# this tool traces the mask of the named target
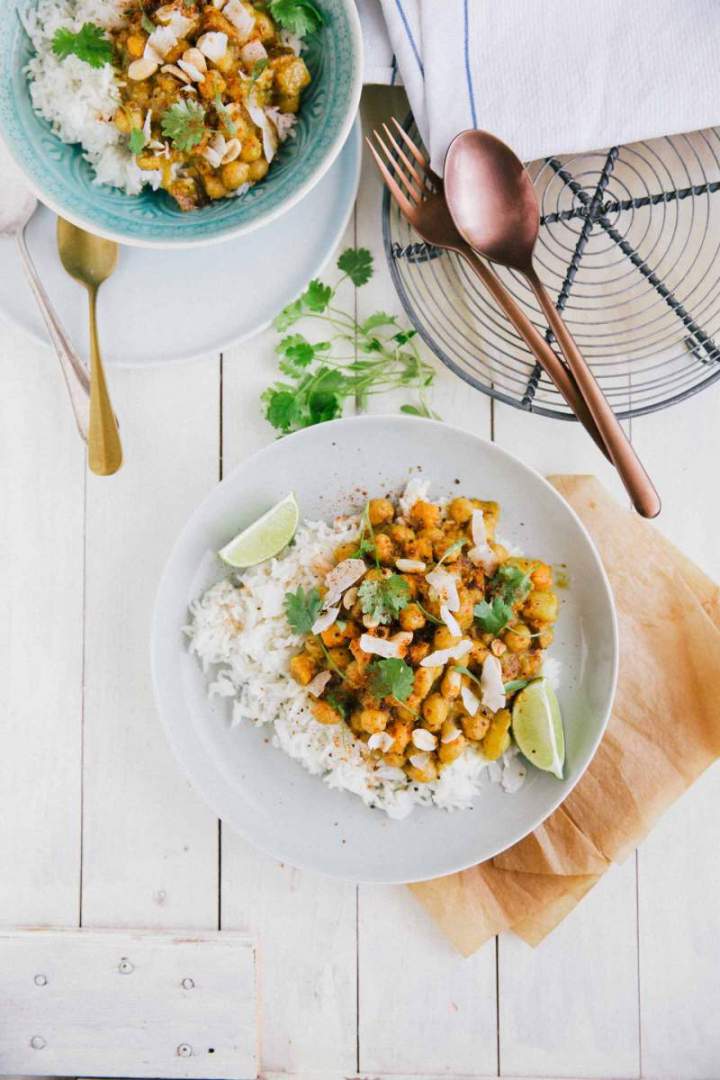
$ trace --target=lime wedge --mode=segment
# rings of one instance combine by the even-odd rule
[[[267,560],[278,554],[291,540],[296,530],[299,519],[299,507],[294,493],[291,493],[240,533],[219,552],[219,556],[228,564],[236,568],[247,568]]]
[[[563,770],[565,755],[564,733],[558,701],[547,678],[541,677],[531,681],[515,698],[512,711],[512,728],[515,742],[526,759],[540,770],[551,772],[559,779],[563,779]]]

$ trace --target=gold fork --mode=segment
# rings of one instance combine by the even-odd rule
[[[442,181],[429,167],[425,157],[394,116],[392,122],[412,157],[412,162],[386,123],[382,125],[385,138],[395,151],[394,156],[377,128],[373,132],[382,156],[368,136],[366,141],[388,188],[403,214],[419,235],[428,243],[436,247],[453,251],[462,256],[505,313],[543,369],[604,454],[608,456],[604,441],[571,374],[489,266],[482,261],[460,234],[451,217],[443,191]]]

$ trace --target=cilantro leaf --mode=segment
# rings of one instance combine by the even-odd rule
[[[414,671],[404,660],[397,658],[387,658],[372,662],[369,671],[369,690],[377,698],[392,696],[402,702],[406,701],[412,692],[414,685]]]
[[[406,330],[400,331],[393,336],[393,341],[397,342],[400,345],[404,345],[414,337],[415,337],[418,331],[414,330]]]
[[[269,62],[269,58],[265,57],[255,61],[251,72],[250,81],[248,89],[249,91],[251,89],[268,66]]]
[[[373,273],[373,257],[369,250],[364,248],[347,248],[340,256],[337,263],[338,269],[348,276],[354,285],[358,287],[363,285],[369,281]]]
[[[363,334],[369,334],[370,331],[378,327],[387,326],[394,326],[397,322],[397,317],[381,311],[375,313],[370,316],[360,325],[360,329]]]
[[[336,710],[344,721],[347,717],[347,705],[335,692],[331,691],[325,695],[325,700]]]
[[[283,338],[276,348],[276,352],[287,361],[291,361],[289,366],[293,369],[286,373],[295,373],[296,369],[306,368],[315,359],[316,348],[324,347],[326,343],[320,343],[320,346],[313,346],[302,334],[293,334]],[[281,363],[281,370],[286,370]]]
[[[276,330],[282,333],[301,318],[304,312],[304,307],[302,297],[299,297],[284,308],[275,318],[273,324]]]
[[[530,680],[528,679],[516,679],[510,681],[504,685],[504,690],[506,695],[512,694],[522,689],[529,684]]]
[[[489,584],[491,592],[502,597],[506,604],[513,604],[525,598],[530,590],[530,580],[536,566],[525,572],[515,565],[506,563],[499,566]]]
[[[91,22],[86,22],[78,33],[62,27],[57,29],[52,40],[52,49],[54,54],[62,59],[74,55],[94,68],[101,68],[107,63],[111,63],[113,56],[113,48],[112,43],[107,37],[104,29]]]
[[[404,414],[409,415],[426,418],[435,418],[435,414],[423,402],[417,406],[409,404],[405,404],[400,407],[400,412]]]
[[[302,37],[306,34],[317,31],[324,23],[324,17],[322,13],[312,0],[269,0],[269,11],[274,20],[282,27],[292,33]]]
[[[284,603],[286,618],[292,629],[299,635],[309,635],[312,631],[312,627],[320,612],[322,601],[319,591],[314,587],[306,593],[301,585],[295,593],[289,592],[285,594]]]
[[[144,11],[141,16],[141,24],[143,29],[146,33],[151,34],[156,30],[156,26]]]
[[[220,93],[217,93],[213,99],[213,103],[216,111],[221,122],[229,134],[233,137],[237,135],[237,127],[231,118],[230,114],[227,107],[223,102]]]
[[[170,139],[175,147],[182,152],[186,152],[190,150],[201,142],[205,133],[205,109],[195,101],[183,100],[169,107],[161,116],[161,127],[163,135]]]
[[[490,604],[485,599],[474,606],[474,615],[482,630],[487,633],[498,634],[507,624],[513,616],[513,608],[497,595]]]
[[[332,297],[333,290],[328,286],[317,279],[313,279],[309,284],[307,290],[300,298],[307,310],[316,313],[321,313],[326,309]]]
[[[139,154],[145,146],[147,141],[144,131],[140,128],[132,128],[129,138],[128,144],[130,151],[133,155]]]
[[[288,433],[293,430],[296,422],[296,398],[294,392],[287,390],[278,390],[271,388],[263,394],[263,400],[265,404],[265,417],[272,426],[283,433]]]
[[[382,624],[389,624],[408,603],[410,598],[410,589],[408,584],[399,574],[392,574],[387,577],[376,580],[366,580],[359,586],[358,595],[363,613]]]

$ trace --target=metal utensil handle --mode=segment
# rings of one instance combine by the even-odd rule
[[[91,471],[99,475],[112,475],[121,468],[123,457],[117,421],[112,408],[101,357],[97,324],[97,299],[98,287],[88,287],[89,302],[91,371],[90,392],[90,417],[88,447],[88,463]]]
[[[572,376],[514,299],[489,265],[484,262],[472,249],[468,248],[461,251],[468,264],[481,280],[525,342],[543,369],[558,389],[573,412],[586,429],[604,455],[609,457],[603,438]]]
[[[24,231],[20,230],[17,234],[17,241],[23,265],[30,285],[44,319],[48,333],[57,354],[79,432],[82,438],[87,442],[89,425],[89,378],[82,362],[70,342],[39,277],[26,243]]]
[[[660,499],[647,473],[619,423],[566,325],[556,309],[535,271],[531,269],[526,276],[541,306],[578,386],[603,438],[613,462],[638,513],[647,518],[657,517],[661,508]]]

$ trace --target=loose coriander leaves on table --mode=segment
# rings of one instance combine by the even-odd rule
[[[403,405],[400,411],[421,416],[434,416],[424,396],[434,380],[434,369],[422,359],[413,340],[416,331],[399,327],[396,316],[378,311],[361,321],[333,304],[339,287],[348,278],[358,288],[367,283],[373,274],[373,257],[367,249],[350,249],[342,253],[336,265],[343,275],[333,287],[317,279],[311,281],[303,294],[284,309],[274,321],[275,330],[285,335],[276,347],[280,370],[285,378],[273,383],[262,395],[266,420],[283,435],[341,416],[347,400],[355,401],[361,408],[369,396],[401,388],[417,392],[417,403]],[[325,340],[312,341],[300,333],[285,333],[301,319],[312,319],[322,324]]]

